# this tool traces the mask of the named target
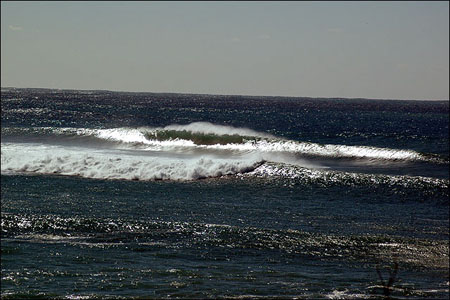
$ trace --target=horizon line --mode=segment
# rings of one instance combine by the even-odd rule
[[[34,87],[25,87],[1,86],[0,89],[36,89],[47,90],[70,91],[90,91],[103,92],[126,93],[130,93],[163,94],[168,94],[191,95],[200,95],[223,96],[248,97],[262,97],[285,98],[297,98],[320,99],[351,100],[370,100],[393,101],[424,101],[422,102],[430,101],[443,102],[447,101],[450,102],[450,98],[448,99],[412,99],[378,98],[352,97],[339,97],[341,96],[326,97],[297,96],[264,95],[235,94],[219,94],[205,93],[183,92],[171,92],[137,91],[118,90],[100,89],[85,89],[63,88]]]

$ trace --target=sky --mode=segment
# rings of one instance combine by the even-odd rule
[[[20,87],[151,92],[275,96],[365,98],[380,99],[449,100],[449,1],[380,2],[325,2],[265,1],[257,2],[233,1],[205,2],[107,2],[67,2],[17,2],[1,1],[1,87]]]

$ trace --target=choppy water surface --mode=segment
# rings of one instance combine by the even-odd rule
[[[386,284],[396,264],[398,271],[388,293],[395,298],[449,298],[449,197],[448,102],[392,101],[198,95],[2,89],[1,168],[2,222],[2,277],[1,292],[3,298],[168,298],[246,298],[383,298],[385,291],[377,270]]]

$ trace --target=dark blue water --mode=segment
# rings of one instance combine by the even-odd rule
[[[70,91],[29,89],[2,89],[1,100],[1,166],[2,234],[1,238],[2,298],[247,298],[385,298],[449,298],[449,102],[391,101],[356,99],[322,99],[298,98]],[[392,284],[388,286],[389,272],[395,268]]]

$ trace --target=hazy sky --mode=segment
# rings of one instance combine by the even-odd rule
[[[132,91],[325,97],[353,97],[395,99],[449,99],[449,2],[167,2],[9,2],[1,1],[1,86],[61,88],[66,89],[99,89]]]

